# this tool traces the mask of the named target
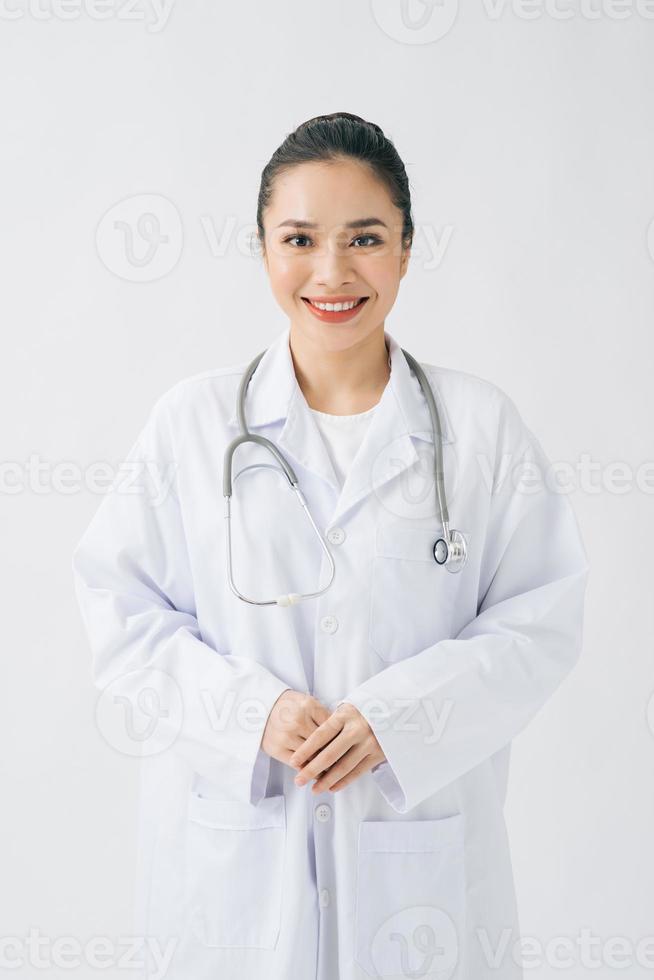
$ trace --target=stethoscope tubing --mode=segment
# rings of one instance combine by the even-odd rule
[[[328,589],[334,579],[335,565],[331,553],[309,510],[294,470],[279,448],[270,440],[248,430],[245,412],[245,402],[247,387],[261,359],[265,353],[265,348],[248,365],[241,379],[237,396],[237,416],[241,433],[230,442],[225,451],[223,474],[223,494],[225,501],[225,511],[227,546],[227,570],[230,587],[236,596],[246,602],[255,605],[292,605],[304,599],[318,597]],[[328,582],[322,589],[308,593],[287,593],[270,600],[257,600],[246,597],[236,587],[233,580],[231,537],[231,499],[233,491],[233,457],[237,447],[248,442],[259,444],[274,456],[318,538],[330,564],[331,575]],[[406,360],[418,379],[429,409],[432,427],[434,447],[434,475],[437,501],[444,535],[434,543],[433,551],[436,562],[451,571],[459,571],[467,557],[466,541],[461,532],[450,530],[444,482],[441,423],[435,399],[430,385],[419,363],[405,350],[401,348]]]

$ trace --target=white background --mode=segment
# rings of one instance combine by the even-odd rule
[[[259,259],[248,254],[261,170],[288,132],[309,116],[343,109],[380,124],[404,159],[412,186],[416,237],[411,265],[385,328],[417,358],[487,377],[508,392],[551,459],[572,465],[573,502],[591,563],[583,655],[577,668],[514,745],[507,812],[524,935],[544,945],[558,937],[596,936],[594,970],[573,950],[570,969],[557,968],[549,952],[535,953],[534,978],[645,978],[635,947],[652,933],[654,769],[652,637],[653,447],[654,129],[654,9],[632,3],[483,4],[406,5],[413,26],[402,26],[399,2],[176,3],[161,10],[143,0],[129,9],[117,0],[97,8],[72,1],[5,0],[0,6],[2,357],[2,681],[0,685],[2,936],[26,937],[31,927],[47,938],[108,936],[115,942],[130,931],[139,764],[109,747],[95,725],[89,650],[72,590],[70,554],[100,501],[83,483],[96,460],[118,466],[158,396],[184,375],[245,360],[267,346],[285,325]],[[169,238],[150,253],[133,217],[150,209]],[[70,976],[71,969],[25,966],[14,977]],[[40,489],[28,480],[27,465],[33,453],[44,466]],[[624,943],[615,962],[602,947],[622,937]],[[585,454],[595,468],[585,486],[579,468]],[[637,485],[637,468],[649,462],[648,484]],[[627,473],[611,485],[613,464],[627,464]],[[67,481],[54,468],[72,463]],[[132,231],[112,231],[116,219]]]

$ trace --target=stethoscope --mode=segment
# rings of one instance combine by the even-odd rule
[[[331,586],[335,572],[334,561],[325,541],[314,521],[301,491],[294,471],[277,446],[265,437],[250,432],[247,427],[244,408],[246,389],[257,366],[266,351],[264,350],[253,359],[246,369],[240,383],[237,399],[237,413],[241,434],[235,437],[227,447],[224,456],[223,489],[227,535],[227,569],[230,588],[236,596],[246,602],[259,606],[269,605],[290,606],[304,599],[314,598],[323,594]],[[277,460],[281,469],[273,464],[254,464],[258,466],[266,466],[285,474],[289,483],[315,532],[326,555],[331,569],[330,579],[324,587],[318,591],[301,594],[295,593],[283,594],[271,600],[254,600],[243,595],[234,585],[232,570],[231,525],[232,467],[233,455],[237,447],[246,442],[256,443],[266,448]],[[433,543],[433,554],[435,562],[453,573],[460,572],[468,556],[465,536],[460,531],[449,528],[449,517],[444,488],[442,450],[442,434],[439,415],[430,385],[421,367],[407,351],[401,348],[410,367],[416,375],[429,408],[434,436],[434,471],[437,501],[444,534]]]

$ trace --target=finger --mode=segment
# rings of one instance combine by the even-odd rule
[[[304,745],[297,751],[293,760],[293,764],[303,765],[318,750],[322,748],[338,735],[342,728],[342,721],[331,715],[327,720],[314,730],[312,734],[306,739]]]
[[[294,750],[290,748],[286,748],[281,751],[280,755],[281,757],[281,761],[290,766],[291,765],[290,760]]]
[[[351,737],[342,734],[334,740],[322,751],[306,763],[296,776],[296,785],[302,785],[311,779],[319,777],[340,760],[353,745]]]
[[[327,712],[323,705],[316,701],[312,701],[306,709],[302,712],[300,720],[298,721],[297,730],[306,738],[325,722],[329,716],[329,712]]]
[[[321,703],[313,698],[308,698],[306,703],[296,714],[294,721],[294,730],[305,739],[309,737],[317,727],[325,721],[329,714]]]
[[[322,725],[323,721],[316,720],[312,717],[307,717],[296,725],[296,731],[306,740]]]
[[[300,772],[303,766],[294,761],[295,755],[298,747],[294,751],[290,759],[289,764],[295,769]],[[319,753],[323,749],[319,749],[308,758],[304,764],[304,766],[316,759]]]
[[[293,761],[294,755],[297,750],[304,745],[306,739],[300,736],[289,736],[289,742],[288,746],[289,751],[288,760],[288,764],[298,771],[302,768],[300,765]],[[312,761],[321,750],[319,749],[317,752],[311,755],[307,762]]]
[[[342,789],[350,783],[356,780],[359,776],[373,768],[375,761],[372,756],[367,755],[348,773],[329,785],[329,791],[336,792]],[[312,789],[315,789],[318,784],[317,782]],[[324,790],[318,789],[318,793]]]
[[[295,731],[301,738],[303,742],[305,740],[316,730],[317,726],[313,720],[307,717],[303,714],[296,719]]]
[[[303,740],[298,736],[290,734],[285,736],[283,745],[280,749],[280,753],[278,757],[287,765],[291,765],[290,760],[294,753],[303,744]]]
[[[331,713],[321,702],[316,701],[313,706],[313,709],[311,713],[311,717],[317,725],[321,725],[328,719]]]
[[[322,792],[330,789],[336,784],[344,778],[369,756],[368,749],[358,744],[352,746],[349,750],[328,769],[319,775],[312,789],[316,792]]]
[[[332,744],[337,737],[341,734],[342,729],[339,728],[338,730],[334,731],[332,735],[328,737],[324,744],[321,748],[325,748]],[[310,761],[315,758],[317,754],[320,749],[319,749],[311,755],[307,761]]]

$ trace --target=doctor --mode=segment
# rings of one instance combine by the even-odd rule
[[[510,398],[493,383],[464,372],[421,363],[433,391],[441,424],[444,487],[452,525],[466,537],[467,559],[455,572],[434,561],[433,544],[443,531],[434,485],[435,438],[425,397],[398,341],[384,327],[408,264],[413,231],[407,175],[394,146],[378,127],[346,112],[304,122],[277,150],[262,173],[257,220],[270,286],[289,323],[266,350],[247,387],[244,404],[248,430],[273,442],[289,461],[326,548],[319,541],[282,472],[261,444],[245,442],[234,451],[230,527],[233,579],[243,601],[228,582],[226,524],[221,494],[226,446],[240,433],[236,396],[248,362],[206,371],[178,382],[158,399],[127,457],[143,478],[106,496],[73,553],[76,592],[93,652],[93,678],[99,689],[118,690],[137,704],[144,690],[157,699],[159,751],[143,752],[138,856],[136,932],[158,942],[166,957],[150,956],[142,975],[190,980],[365,980],[370,977],[426,977],[441,980],[519,980],[519,927],[503,811],[511,743],[567,675],[580,655],[587,559],[571,504],[548,480],[548,460]],[[282,593],[320,593],[289,606],[256,604]],[[223,346],[244,324],[232,318],[218,337]],[[358,301],[350,311],[324,309],[326,302]],[[427,307],[424,323],[440,329]]]

